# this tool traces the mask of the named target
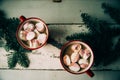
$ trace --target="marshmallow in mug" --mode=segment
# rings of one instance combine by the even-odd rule
[[[71,46],[71,50],[75,51],[73,52],[77,52],[81,49],[81,45],[79,44],[74,44]]]
[[[76,62],[80,59],[79,53],[78,53],[75,52],[71,54],[71,62],[75,63]]]
[[[63,58],[64,64],[67,66],[69,66],[71,63],[70,57],[67,55],[66,54]]]
[[[34,29],[34,25],[31,23],[25,23],[25,25],[23,27],[24,30],[27,31],[32,31]]]
[[[72,63],[69,67],[70,70],[73,71],[78,72],[80,70],[80,66],[76,63]]]
[[[36,34],[32,31],[31,31],[27,33],[26,38],[27,40],[31,40],[34,39],[35,35]]]
[[[22,30],[22,32],[21,30],[19,35],[20,39],[26,41],[27,39],[26,38],[27,32]]]
[[[37,30],[40,32],[43,32],[45,29],[44,24],[40,22],[39,23],[35,23],[37,24],[35,25]]]
[[[80,59],[78,62],[81,68],[85,68],[88,67],[89,63],[88,64],[88,60],[84,59]]]
[[[42,44],[44,43],[47,37],[48,36],[44,33],[40,34],[39,35],[37,38],[38,42]]]
[[[85,48],[83,58],[86,59],[88,59],[90,56],[90,52],[87,48],[86,50]]]

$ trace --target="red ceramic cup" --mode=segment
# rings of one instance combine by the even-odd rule
[[[49,35],[48,28],[44,21],[42,19],[34,17],[28,18],[23,17],[25,16],[20,16],[20,18],[19,18],[21,22],[17,29],[16,34],[17,39],[20,45],[26,49],[30,50],[34,50],[40,48],[46,44],[47,42],[47,40]]]
[[[90,69],[94,61],[94,55],[92,49],[85,43],[81,41],[75,40],[74,41],[70,41],[63,46],[61,50],[60,59],[62,65],[64,69],[70,73],[75,74],[79,74],[86,73],[91,77],[95,76],[94,75],[94,74]],[[85,56],[86,53],[90,53],[89,54],[88,58],[86,57]],[[82,62],[82,60],[84,64],[84,61],[86,65],[87,63],[87,66],[83,66]],[[83,51],[83,55],[79,55],[82,53],[79,51]],[[66,56],[67,54],[67,58]],[[78,62],[77,60],[78,58]],[[80,57],[77,57],[78,56]]]

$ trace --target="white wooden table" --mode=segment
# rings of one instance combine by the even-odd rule
[[[27,70],[63,70],[63,68],[60,62],[60,49],[56,47],[51,44],[46,44],[45,46],[39,49],[35,50],[30,53],[27,54],[30,61],[30,66],[28,68],[24,68],[17,64],[17,66],[13,69],[22,70],[20,69],[24,70],[22,69]],[[81,32],[85,32],[89,31],[85,28],[85,25],[77,24],[51,24],[49,25],[48,25],[51,37],[54,37],[55,40],[62,44],[66,43],[67,41],[66,42],[65,37],[74,33]],[[0,69],[9,69],[8,66],[7,61],[7,57],[6,55],[10,53],[6,52],[4,48],[2,47],[0,47]],[[92,67],[92,70],[120,70],[120,58],[119,60],[115,62],[110,65],[103,67],[105,66],[102,66]],[[82,27],[79,27],[80,26]]]
[[[101,18],[105,17],[107,21],[108,20],[110,19],[104,16],[106,15],[103,15],[103,12],[100,6],[103,1],[94,1],[90,3],[89,1],[77,0],[76,1],[72,0],[65,0],[60,3],[55,3],[51,0],[12,0],[6,0],[0,2],[0,7],[4,12],[5,10],[6,15],[8,18],[13,17],[18,17],[22,15],[23,15],[27,18],[28,17],[37,17],[42,19],[47,23],[71,23],[69,24],[55,24],[49,25],[49,27],[50,33],[55,40],[62,44],[63,44],[66,42],[65,37],[74,33],[81,32],[86,32],[89,30],[85,29],[85,24],[84,26],[83,24],[81,28],[77,27],[82,25],[77,24],[71,24],[74,23],[78,23],[82,22],[82,18],[80,17],[81,11],[87,13],[91,13],[99,18]],[[14,69],[30,69],[49,70],[63,70],[59,59],[60,53],[60,49],[50,44],[48,44],[42,48],[32,52],[28,54],[30,61],[31,62],[29,67],[28,68],[24,68],[17,64],[17,65]],[[0,40],[0,69],[8,69],[7,58],[7,56],[5,55],[9,54],[9,53],[5,51],[3,47],[1,47],[2,43]],[[92,67],[93,70],[120,70],[120,59],[117,61],[116,61],[110,65],[103,67],[105,66]],[[86,4],[90,4],[88,5],[86,7]],[[97,7],[92,7],[95,6]],[[98,10],[100,11],[95,11]]]

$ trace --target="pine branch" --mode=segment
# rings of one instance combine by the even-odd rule
[[[115,47],[115,51],[119,53],[119,57],[120,55],[120,37],[119,40],[116,45]]]
[[[18,26],[20,22],[18,18],[13,18],[7,19],[5,13],[4,12],[0,10],[0,31],[1,35],[0,33],[0,38],[4,38],[6,41],[6,43],[4,47],[7,52],[11,51],[9,50],[14,50],[14,54],[13,52],[12,54],[8,56],[8,67],[10,68],[14,68],[18,62],[21,66],[25,67],[28,67],[30,63],[30,62],[26,54],[24,53],[29,52],[31,51],[25,49],[22,47],[21,46],[18,42],[16,38],[16,31]]]
[[[120,24],[120,9],[118,9],[114,7],[113,8],[110,4],[104,3],[102,3],[102,8],[103,8],[105,13],[109,15],[112,19],[114,19],[117,24]]]
[[[120,37],[119,40],[116,44],[114,50],[112,51],[111,52],[108,56],[106,60],[105,60],[103,65],[106,66],[106,64],[110,64],[119,59],[120,57]]]
[[[11,54],[8,56],[8,66],[10,69],[15,67],[18,61],[18,56],[16,52]]]
[[[91,30],[93,34],[95,33],[99,34],[99,29],[100,25],[99,27],[97,18],[94,18],[90,16],[86,13],[82,13],[81,15],[82,19],[85,24],[88,29],[89,27],[90,32]],[[97,22],[94,22],[95,21]]]
[[[116,52],[115,49],[112,49],[113,44],[112,40],[117,36],[120,36],[120,28],[118,27],[112,27],[111,29],[111,25],[107,23],[108,22],[101,20],[96,19],[98,18],[94,18],[85,13],[84,13],[81,15],[84,22],[87,27],[88,29],[89,27],[90,33],[84,34],[86,33],[80,33],[82,32],[76,33],[74,34],[66,37],[66,40],[81,40],[87,43],[92,49],[94,53],[95,57],[95,66],[99,65],[100,64],[106,65],[111,64],[108,62],[113,62],[111,61],[115,60],[115,56],[112,57],[114,51],[114,55],[118,55],[120,54]]]
[[[6,15],[4,11],[2,10],[0,10],[0,39],[5,35],[1,34],[3,33],[3,27],[6,22],[6,16],[5,18]]]
[[[18,64],[19,64],[24,67],[29,67],[30,62],[27,56],[27,54],[23,53],[17,53],[18,57],[17,56],[18,60]]]

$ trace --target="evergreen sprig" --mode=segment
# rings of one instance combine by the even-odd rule
[[[96,18],[92,17],[86,13],[82,13],[81,16],[83,20],[83,21],[86,26],[90,31],[90,33],[80,33],[82,32],[76,33],[74,34],[66,37],[67,40],[81,40],[85,42],[89,45],[90,45],[94,53],[95,57],[95,66],[98,66],[100,64],[104,65],[108,65],[109,63],[114,61],[117,58],[117,60],[119,56],[120,58],[120,51],[116,50],[119,47],[115,47],[114,49],[112,48],[113,44],[113,41],[112,41],[115,37],[120,36],[120,27],[111,27],[111,25],[107,22],[103,20],[99,20]],[[116,58],[115,56],[116,54],[117,56]]]
[[[15,67],[18,61],[18,59],[17,52],[13,53],[8,56],[8,66],[10,69]]]
[[[26,53],[26,52],[30,52],[30,51],[25,49],[22,47],[21,46],[18,42],[16,38],[16,31],[18,26],[20,22],[18,18],[8,18],[10,19],[6,18],[5,12],[4,14],[4,11],[0,10],[0,39],[3,38],[5,39],[5,43],[6,42],[4,46],[3,46],[7,52],[11,53],[12,54],[8,55],[8,66],[9,68],[13,68],[15,67],[17,63],[24,67],[28,67],[30,63],[29,59]],[[13,50],[13,52],[10,52],[10,50]]]
[[[103,3],[102,5],[102,9],[103,8],[105,13],[109,15],[113,20],[115,20],[116,23],[120,24],[120,9],[114,7],[109,4],[105,3]]]
[[[17,56],[18,60],[18,64],[20,64],[22,66],[27,68],[28,67],[29,67],[30,62],[28,58],[27,54],[23,53],[17,53],[18,57]]]
[[[28,58],[27,54],[23,53],[19,52],[21,53],[17,52],[14,52],[8,56],[8,66],[10,69],[15,67],[17,63],[22,66],[25,67],[29,67],[30,62]]]

